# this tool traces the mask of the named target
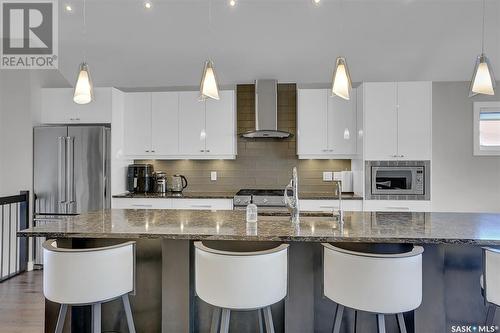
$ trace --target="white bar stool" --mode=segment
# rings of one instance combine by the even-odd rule
[[[403,313],[418,308],[422,300],[422,258],[423,248],[415,245],[410,252],[391,254],[381,254],[357,252],[340,248],[324,242],[324,295],[338,304],[335,315],[333,329],[334,333],[340,332],[343,312],[345,307],[377,314],[378,333],[385,333],[385,315],[392,314],[396,315],[400,332],[406,333],[406,327],[404,321]]]
[[[195,242],[195,288],[197,296],[207,303],[216,307],[212,319],[211,332],[214,333],[218,331],[226,333],[229,331],[230,314],[232,310],[242,311],[259,310],[260,331],[263,332],[262,318],[263,314],[266,332],[274,333],[274,328],[270,306],[284,299],[287,295],[288,277],[288,244],[283,244],[270,250],[251,252],[232,252],[213,249],[206,246],[201,242]]]
[[[101,304],[119,298],[123,301],[129,332],[135,333],[135,329],[128,294],[134,291],[135,285],[135,242],[131,241],[121,244],[107,247],[83,249],[74,249],[58,248],[56,240],[47,240],[43,245],[43,258],[44,262],[43,277],[43,288],[45,297],[51,301],[61,304],[55,332],[62,333],[68,306],[92,305],[92,333],[101,332]]]
[[[491,248],[483,248],[483,274],[481,277],[480,282],[487,308],[487,312],[485,325],[490,327],[493,323],[496,310],[499,305],[500,307],[500,285],[499,281],[500,271],[500,249]]]

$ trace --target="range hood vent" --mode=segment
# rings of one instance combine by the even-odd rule
[[[256,127],[255,131],[252,131],[242,134],[242,137],[247,138],[273,138],[282,139],[290,137],[291,133],[277,130],[277,80],[257,80],[255,84],[255,119]]]

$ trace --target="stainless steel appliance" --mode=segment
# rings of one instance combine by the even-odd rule
[[[132,164],[128,166],[127,177],[127,191],[131,193],[147,193],[154,192],[156,188],[155,181],[154,168],[152,164]]]
[[[171,191],[174,192],[179,193],[183,191],[188,185],[188,182],[185,176],[181,175],[173,175],[171,181]]]
[[[156,188],[156,192],[159,193],[166,193],[167,191],[167,176],[165,172],[161,171],[157,171],[156,173],[155,171]]]
[[[34,128],[33,185],[34,191],[34,218],[35,224],[50,223],[61,223],[63,217],[111,207],[110,184],[110,128],[105,126],[42,126]],[[35,250],[35,263],[41,264],[41,247],[37,246]]]
[[[284,195],[284,189],[242,189],[236,193],[233,199],[233,204],[235,209],[244,209],[251,201],[258,206],[259,209],[280,210],[286,210]],[[293,191],[288,190],[286,195],[293,196]]]
[[[366,161],[366,174],[367,178],[366,187],[366,199],[397,200],[430,200],[430,161]]]

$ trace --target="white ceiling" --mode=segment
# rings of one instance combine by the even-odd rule
[[[322,0],[319,7],[310,0],[237,0],[237,7],[229,7],[227,0],[212,0],[212,32],[208,28],[208,0],[152,0],[153,8],[147,11],[143,6],[143,0],[87,0],[87,37],[85,42],[82,33],[82,0],[59,0],[60,72],[72,83],[85,48],[95,85],[99,86],[144,87],[195,86],[199,83],[203,62],[210,54],[214,61],[219,79],[223,85],[250,82],[258,78],[277,78],[280,82],[323,83],[329,82],[336,55],[346,55],[354,81],[426,80],[441,81],[469,80],[475,58],[481,50],[481,0]],[[500,77],[500,0],[487,0],[486,51]],[[69,3],[74,7],[73,13],[64,12],[63,6]]]

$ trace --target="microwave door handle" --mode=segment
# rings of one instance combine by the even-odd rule
[[[65,204],[67,201],[65,184],[66,176],[66,143],[64,137],[58,137],[57,140],[58,149],[57,150],[58,154],[57,159],[58,159],[57,168],[57,186],[58,204]]]

